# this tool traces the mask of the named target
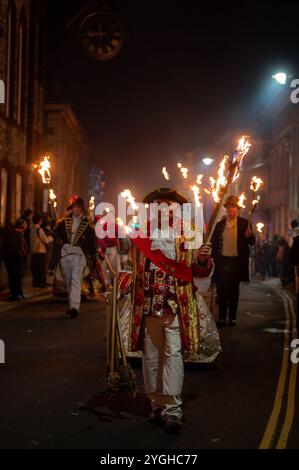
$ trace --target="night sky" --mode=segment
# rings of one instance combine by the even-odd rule
[[[212,2],[167,1],[127,0],[107,2],[126,30],[127,41],[124,49],[118,57],[107,62],[94,61],[85,56],[75,36],[64,27],[85,2],[81,0],[49,0],[47,19],[47,85],[51,95],[71,103],[82,122],[92,145],[93,160],[103,168],[107,182],[105,199],[113,201],[119,190],[129,187],[139,199],[154,187],[166,184],[160,172],[163,165],[173,168],[177,160],[182,160],[185,153],[195,148],[199,159],[206,153],[213,154],[215,141],[225,133],[254,132],[259,120],[259,114],[271,94],[271,77],[279,68],[299,78],[299,8],[288,2],[277,4],[270,2],[240,2],[237,8],[224,1],[219,7]]]

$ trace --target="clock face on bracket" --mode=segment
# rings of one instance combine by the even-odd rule
[[[89,56],[95,59],[104,61],[116,57],[122,48],[124,40],[124,35],[120,28],[120,22],[112,15],[108,12],[94,12],[87,16],[81,23],[79,29],[79,36],[80,40],[87,52]]]

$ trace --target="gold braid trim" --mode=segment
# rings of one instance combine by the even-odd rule
[[[73,244],[73,246],[77,245],[78,242],[81,237],[88,226],[90,221],[82,219],[81,221],[75,237]]]
[[[179,280],[175,278],[176,291],[181,314],[181,318],[184,335],[189,338],[190,344],[189,351],[190,353],[199,351],[199,344],[200,332],[199,315],[196,297],[194,296],[192,283],[190,282],[185,285],[179,285]],[[194,250],[181,251],[181,247],[182,239],[176,239],[176,245],[177,261],[186,261],[187,266],[191,267],[194,257]],[[181,296],[187,298],[187,302],[181,302]],[[186,324],[186,320],[188,317],[188,324]]]
[[[72,217],[65,217],[64,222],[65,220],[66,231],[69,243],[71,243],[71,238],[72,222]]]

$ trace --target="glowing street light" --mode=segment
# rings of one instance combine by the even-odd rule
[[[272,76],[273,80],[274,79],[281,85],[285,85],[287,80],[287,74],[283,72],[279,72]]]
[[[214,159],[209,157],[206,157],[202,160],[203,162],[206,166],[210,166],[214,161]]]

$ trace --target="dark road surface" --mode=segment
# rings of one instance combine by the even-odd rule
[[[0,448],[65,448],[102,449],[125,448],[129,449],[214,448],[273,448],[280,447],[299,448],[299,415],[297,366],[290,362],[290,341],[292,337],[292,312],[285,297],[267,283],[253,282],[250,286],[242,285],[238,327],[224,327],[220,332],[223,350],[219,363],[211,369],[195,366],[186,366],[184,393],[184,428],[180,436],[171,436],[148,422],[149,404],[144,394],[140,365],[136,367],[138,394],[134,401],[123,394],[113,398],[105,393],[106,346],[103,338],[105,334],[105,308],[102,302],[90,301],[82,306],[82,314],[74,321],[65,316],[65,301],[51,299],[26,305],[21,308],[0,313],[0,337],[6,344],[6,364],[0,366]]]

